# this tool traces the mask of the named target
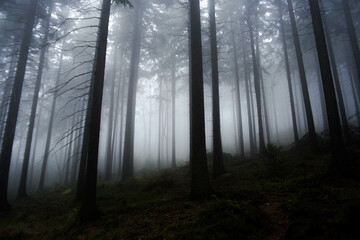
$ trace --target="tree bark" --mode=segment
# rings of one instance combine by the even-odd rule
[[[122,181],[134,176],[134,140],[135,118],[136,98],[138,78],[138,72],[140,57],[141,39],[143,11],[143,6],[140,0],[135,7],[135,20],[133,34],[132,45],[132,51],[130,67],[130,71],[128,87],[128,95],[127,106],[125,131],[124,144],[123,163],[122,174]]]
[[[81,222],[89,221],[95,218],[98,214],[96,203],[96,188],[97,178],[98,156],[99,142],[100,130],[101,112],[103,91],[105,67],[108,30],[109,20],[110,14],[111,0],[103,0],[99,25],[98,36],[94,62],[95,60],[90,89],[89,93],[87,119],[86,124],[89,125],[88,149],[85,180],[83,196],[81,200],[81,205],[78,216]],[[83,141],[86,145],[87,142]]]
[[[241,159],[245,159],[245,151],[244,142],[243,131],[242,116],[242,112],[240,94],[240,86],[239,88],[240,81],[238,65],[237,48],[236,46],[234,33],[232,31],[232,39],[234,58],[234,71],[235,77],[234,75],[235,95],[235,103],[236,109],[234,114],[236,114],[237,123],[238,131],[237,135],[237,139],[239,146],[239,152]]]
[[[347,28],[353,53],[356,66],[356,68],[358,76],[358,80],[360,83],[360,50],[358,42],[358,38],[357,38],[355,29],[354,24],[352,18],[348,0],[342,0],[343,7],[346,21]],[[360,89],[358,89],[358,92],[360,92]]]
[[[255,50],[255,45],[254,41],[253,28],[251,22],[250,16],[250,12],[248,10],[247,15],[247,22],[249,30],[252,56],[254,73],[254,84],[256,97],[257,109],[258,117],[259,137],[259,149],[262,153],[265,149],[265,145],[263,128],[262,111],[261,97],[260,82],[258,65],[257,58]]]
[[[208,0],[209,10],[209,17],[210,37],[211,59],[212,81],[212,117],[213,145],[213,179],[225,173],[223,161],[222,143],[221,134],[220,111],[219,82],[218,59],[216,29],[215,6],[215,0]]]
[[[252,101],[251,87],[249,83],[250,81],[249,73],[247,63],[247,57],[244,38],[242,38],[243,61],[244,66],[245,80],[246,96],[247,102],[248,118],[249,132],[250,150],[251,156],[255,156],[256,152],[256,145],[255,130],[254,128],[255,124],[253,124],[254,115],[254,111]]]
[[[40,53],[39,63],[33,98],[28,130],[25,146],[24,156],[21,174],[17,198],[22,198],[27,195],[26,191],[28,170],[30,155],[32,140],[35,121],[36,112],[37,108],[38,98],[42,77],[43,70],[45,59],[45,54],[47,50],[46,43],[47,45],[49,31],[51,12],[52,14],[52,4],[50,3],[49,11],[46,17],[44,29],[45,30]]]
[[[304,64],[302,55],[300,42],[293,9],[292,0],[287,0],[288,6],[288,10],[290,18],[291,24],[292,33],[294,41],[297,59],[300,77],[301,84],[304,103],[306,114],[306,119],[307,121],[309,138],[312,149],[314,152],[318,150],[317,147],[317,142],[314,122],[312,110],[309,93],[307,83]]]
[[[345,176],[349,169],[349,165],[341,128],[339,113],[337,104],[336,99],[336,95],[332,75],[331,67],[329,58],[327,45],[325,36],[321,14],[319,5],[318,0],[309,0],[310,9],[313,25],[319,62],[322,76],[323,88],[326,104],[329,127],[331,144],[331,148],[332,156],[334,163],[334,168],[337,174],[341,174]]]
[[[172,168],[176,168],[176,135],[175,137],[176,131],[175,133],[176,127],[175,103],[176,97],[176,55],[174,51],[173,53],[172,60],[171,73],[171,77],[172,79],[171,84],[171,88],[172,108],[172,133],[172,161],[171,166]]]
[[[293,127],[293,131],[295,146],[299,146],[299,136],[297,126],[297,122],[295,108],[294,97],[292,83],[290,68],[288,53],[288,50],[286,38],[284,24],[282,13],[280,5],[280,0],[278,3],[278,7],[280,27],[280,34],[282,41],[283,48],[284,60],[286,71],[287,80],[289,93],[290,103],[291,112],[291,116]]]
[[[206,154],[205,131],[204,104],[203,73],[201,33],[200,12],[200,7],[199,0],[192,0],[190,3],[190,34],[191,38],[190,51],[191,71],[190,104],[191,112],[190,116],[191,132],[190,139],[191,137],[191,160],[190,158],[191,166],[191,197],[194,199],[201,199],[208,198],[212,192],[208,176],[207,158]]]
[[[20,50],[15,77],[12,90],[7,117],[2,144],[0,158],[0,212],[6,211],[12,208],[11,207],[7,200],[8,181],[10,164],[15,131],[19,108],[22,89],[23,84],[24,80],[25,72],[29,51],[30,44],[32,36],[32,32],[34,24],[37,5],[38,0],[31,0],[28,13],[27,14]]]

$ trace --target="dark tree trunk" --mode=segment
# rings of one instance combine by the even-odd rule
[[[325,97],[327,112],[329,127],[331,144],[331,148],[332,156],[334,163],[334,168],[337,174],[346,174],[349,166],[347,158],[347,154],[344,143],[340,121],[339,113],[336,100],[336,95],[332,75],[331,67],[330,63],[325,35],[323,27],[323,23],[319,5],[318,0],[309,0],[309,2],[315,37],[318,54],[318,58],[320,66],[322,78],[323,85],[323,89]]]
[[[101,113],[104,79],[108,29],[110,13],[111,0],[103,0],[100,19],[96,49],[94,62],[94,66],[91,80],[91,84],[89,93],[87,118],[86,123],[89,127],[88,144],[88,149],[85,179],[83,196],[81,199],[81,206],[79,212],[79,218],[82,223],[93,219],[97,216],[98,212],[96,204],[96,189],[97,177],[98,155],[100,128]]]
[[[358,76],[358,81],[360,81],[360,51],[358,42],[358,38],[357,38],[355,29],[354,24],[352,18],[348,0],[342,0],[343,7],[345,15],[346,23],[352,49],[356,66],[356,68]],[[358,89],[358,93],[360,90],[360,89]]]
[[[6,124],[6,120],[9,103],[9,100],[11,92],[11,88],[13,84],[14,77],[16,64],[16,56],[17,55],[13,54],[10,65],[9,70],[8,78],[6,80],[4,88],[1,102],[0,117],[0,127],[1,125],[0,132],[0,143],[2,143],[4,130]]]
[[[140,58],[141,36],[142,21],[143,11],[143,7],[140,1],[135,7],[135,20],[133,34],[132,45],[132,51],[130,67],[130,73],[128,87],[128,98],[127,102],[126,123],[124,141],[123,165],[122,174],[122,180],[125,180],[130,177],[133,177],[134,173],[134,139],[135,119],[136,97],[138,77],[138,71]]]
[[[320,69],[319,62],[315,60],[315,66],[314,66],[316,71],[317,79],[318,84],[320,101],[321,109],[321,118],[322,116],[324,130],[327,131],[329,128],[327,118],[326,107],[324,95],[324,92],[322,91],[323,87],[322,82]],[[317,59],[317,52],[315,51],[313,51],[313,55],[314,59]]]
[[[39,63],[33,98],[28,130],[25,147],[24,156],[21,174],[18,192],[17,198],[24,198],[27,194],[26,192],[28,168],[29,164],[30,155],[32,140],[35,121],[36,112],[37,108],[38,98],[41,82],[43,70],[45,59],[45,55],[47,48],[46,46],[48,38],[51,14],[52,10],[52,6],[50,6],[49,11],[46,17],[44,29],[45,31],[42,43],[40,54]]]
[[[312,110],[306,77],[304,65],[300,42],[293,9],[292,0],[287,0],[288,6],[288,10],[290,18],[291,24],[292,33],[294,41],[297,59],[300,77],[303,97],[306,114],[306,118],[308,127],[308,131],[310,143],[313,151],[317,151],[317,142],[314,122]]]
[[[327,22],[326,21],[326,16],[324,16],[323,21],[326,41],[328,49],[329,58],[331,66],[331,68],[333,72],[333,78],[335,86],[336,94],[337,94],[338,106],[342,124],[342,127],[345,137],[349,137],[350,136],[348,123],[346,113],[344,99],[342,92],[342,90],[337,67],[334,51],[333,47],[330,33]]]
[[[234,33],[232,33],[232,40],[234,56],[234,69],[235,77],[234,75],[235,95],[235,103],[236,109],[234,114],[236,114],[237,124],[238,130],[237,137],[237,141],[239,144],[239,152],[241,159],[245,159],[245,151],[243,134],[242,113],[241,103],[240,94],[240,86],[239,88],[240,81],[238,65],[237,48],[236,46]]]
[[[73,155],[73,142],[74,134],[75,134],[72,130],[75,123],[75,116],[73,116],[69,129],[70,129],[68,146],[67,153],[66,167],[65,180],[65,185],[70,185],[71,183],[71,166]]]
[[[254,156],[256,153],[256,144],[255,131],[253,121],[254,117],[253,113],[254,111],[252,101],[251,90],[250,83],[249,85],[250,80],[247,62],[247,55],[245,45],[245,41],[243,37],[242,39],[243,60],[244,67],[245,79],[246,96],[247,102],[248,117],[249,133],[250,148],[251,156]]]
[[[217,34],[216,28],[215,7],[215,0],[208,0],[209,10],[209,17],[210,25],[209,23],[210,31],[211,59],[212,79],[212,114],[213,122],[212,120],[213,142],[213,177],[215,178],[225,173],[223,161],[222,143],[221,134],[220,112],[219,89],[219,80],[218,63],[217,40],[216,34]]]
[[[280,24],[280,33],[282,41],[284,57],[284,60],[286,71],[287,80],[289,93],[291,111],[291,115],[293,127],[293,132],[294,136],[295,146],[299,146],[299,136],[297,126],[297,122],[295,108],[294,97],[292,83],[290,68],[288,53],[288,50],[286,38],[284,24],[281,8],[280,1],[277,3],[279,4],[278,8]]]
[[[190,136],[191,140],[191,160],[191,197],[195,199],[201,199],[208,198],[212,192],[208,176],[207,158],[206,154],[205,133],[204,102],[202,56],[201,30],[200,15],[200,9],[199,0],[192,0],[190,3],[190,32],[191,42],[190,46],[191,76],[190,98],[191,98],[190,104],[191,112],[190,116],[191,132]]]
[[[48,129],[46,142],[43,160],[39,184],[39,189],[42,190],[44,186],[45,175],[46,171],[49,154],[51,139],[53,127],[54,118],[58,92],[56,91],[55,91],[53,96],[52,105],[50,116]],[[60,81],[60,78],[62,66],[63,53],[61,52],[60,58],[59,60],[59,64],[56,82],[55,87],[56,89]]]
[[[249,30],[252,56],[254,73],[254,82],[256,98],[257,108],[258,117],[259,137],[259,149],[262,153],[265,149],[265,145],[263,127],[262,112],[261,95],[260,82],[258,65],[257,58],[255,50],[255,45],[253,32],[253,28],[251,22],[250,16],[250,12],[248,10],[247,17],[247,22]]]
[[[172,58],[171,75],[172,80],[171,83],[171,88],[172,108],[172,161],[171,166],[172,168],[176,168],[176,140],[175,132],[176,126],[175,104],[176,94],[176,55],[174,51]]]
[[[19,108],[22,89],[25,73],[26,65],[28,57],[30,44],[32,36],[32,32],[35,19],[36,9],[38,0],[32,0],[30,3],[29,9],[26,20],[24,29],[23,38],[21,44],[15,77],[12,90],[6,122],[2,144],[0,158],[0,212],[9,210],[11,207],[7,201],[7,197],[8,181],[12,150],[12,147],[14,139],[15,131]]]

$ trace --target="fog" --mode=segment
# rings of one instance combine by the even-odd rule
[[[3,138],[7,121],[15,121],[16,129],[12,147],[9,181],[9,198],[16,198],[23,162],[36,80],[39,73],[41,52],[44,48],[44,60],[30,152],[29,172],[27,178],[28,192],[37,192],[45,154],[48,158],[45,174],[45,187],[50,188],[75,183],[80,163],[89,90],[94,69],[101,7],[100,1],[39,0],[34,22],[17,120],[7,118],[13,81],[18,64],[26,20],[26,14],[30,0],[5,0],[0,6],[0,59],[1,138]],[[188,3],[182,0],[174,1],[150,0],[146,1],[132,1],[134,8],[112,3],[108,31],[104,84],[102,102],[98,162],[98,178],[104,179],[107,160],[112,159],[111,178],[119,178],[123,162],[129,78],[138,79],[136,90],[134,138],[134,166],[135,174],[172,167],[172,137],[175,141],[176,166],[188,165],[190,158],[189,62]],[[219,77],[220,128],[223,152],[240,156],[239,133],[243,136],[245,158],[252,157],[249,135],[253,134],[256,153],[260,153],[258,115],[254,82],[254,70],[246,9],[248,2],[244,0],[216,1],[217,45]],[[264,141],[288,149],[294,146],[294,130],[278,9],[282,14],[284,24],[297,125],[299,140],[307,135],[309,130],[291,24],[285,1],[264,1],[258,3],[256,12],[249,13],[256,40],[257,63],[260,69],[261,106]],[[342,98],[346,121],[349,126],[359,126],[359,75],[344,13],[340,0],[322,1],[323,17],[327,24],[328,44],[332,44],[335,66],[340,85],[337,90],[337,98]],[[314,35],[307,0],[293,0],[294,9],[316,134],[328,140],[329,135],[325,103]],[[201,10],[206,147],[208,154],[213,151],[212,79],[208,3],[204,0],[200,2]],[[133,33],[138,20],[140,35],[139,43],[140,53],[138,71],[133,72],[131,64],[135,42]],[[358,0],[349,1],[355,31],[359,37],[360,8]],[[236,102],[234,50],[236,53],[240,106]],[[175,119],[172,118],[172,81],[175,81]],[[56,100],[52,126],[49,130],[52,106]],[[241,109],[241,130],[238,123],[239,109]],[[140,19],[136,12],[136,8],[141,8]],[[175,135],[171,134],[173,123],[175,127]]]

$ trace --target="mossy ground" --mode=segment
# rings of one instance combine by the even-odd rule
[[[225,154],[225,160],[227,173],[211,182],[215,194],[205,201],[191,201],[189,197],[190,180],[187,167],[165,170],[145,175],[138,175],[133,179],[123,182],[115,181],[104,183],[99,181],[97,204],[103,214],[99,219],[85,226],[76,224],[76,220],[79,204],[73,201],[73,189],[60,188],[53,191],[38,193],[22,200],[12,201],[13,211],[9,213],[0,215],[0,239],[172,239],[341,239],[360,239],[358,224],[360,220],[360,180],[343,178],[335,179],[330,174],[330,155],[326,153],[313,154],[308,150],[304,149],[300,151],[284,151],[278,154],[259,157],[240,162],[238,158]],[[348,148],[358,165],[360,153],[358,146]]]

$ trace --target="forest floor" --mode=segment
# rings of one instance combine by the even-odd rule
[[[75,221],[80,204],[73,201],[73,189],[60,187],[55,190],[35,194],[22,200],[11,201],[13,212],[0,215],[0,239],[172,239],[264,239],[268,240],[287,239],[360,239],[359,225],[360,221],[360,178],[339,178],[335,180],[330,173],[330,154],[325,151],[317,154],[312,154],[308,149],[283,151],[277,154],[276,147],[268,154],[244,161],[227,154],[224,155],[227,173],[211,182],[214,192],[210,199],[203,201],[192,201],[189,197],[190,180],[187,166],[139,174],[133,179],[123,182],[116,180],[107,183],[99,181],[97,203],[103,214],[98,220],[87,225],[79,226]],[[356,162],[355,171],[359,172],[360,146],[353,146],[348,149],[352,157]],[[211,170],[211,155],[209,155],[209,167]]]

